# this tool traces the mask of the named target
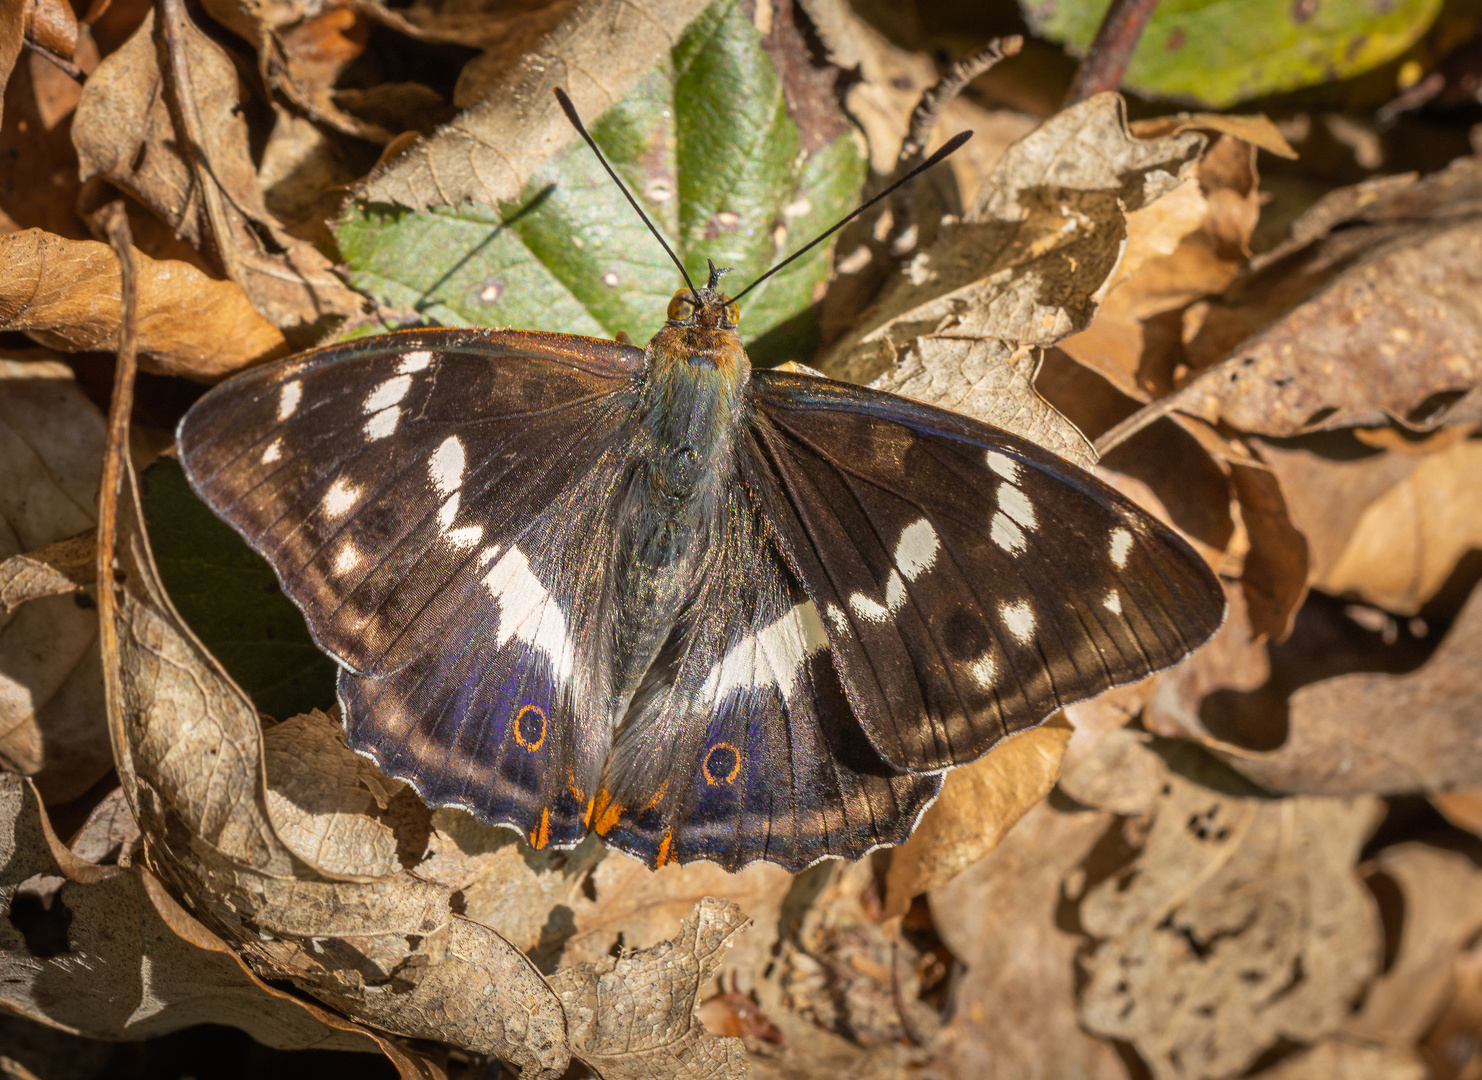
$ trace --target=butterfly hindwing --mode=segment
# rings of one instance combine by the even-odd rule
[[[679,622],[663,683],[632,711],[616,738],[595,808],[593,827],[610,842],[656,865],[707,859],[733,870],[760,858],[797,871],[826,854],[855,858],[876,846],[902,842],[940,789],[939,775],[902,775],[884,763],[865,740],[840,684],[817,610],[770,541],[749,488],[732,485],[693,600]]]
[[[876,750],[897,769],[939,769],[973,760],[1008,735],[1039,723],[1057,709],[1171,665],[1209,637],[1223,620],[1224,595],[1209,568],[1175,533],[1107,486],[1025,440],[960,416],[882,393],[799,374],[760,371],[754,376],[757,413],[750,446],[771,522],[822,616],[850,700]]]

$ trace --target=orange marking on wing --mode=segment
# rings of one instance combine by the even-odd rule
[[[543,808],[540,823],[530,834],[530,844],[537,849],[543,849],[549,842],[549,822],[550,816],[548,808]]]
[[[604,789],[597,796],[595,831],[600,835],[605,835],[615,825],[622,815],[623,807],[613,799],[609,793]]]
[[[584,825],[590,828],[592,821],[595,803],[595,799],[589,798],[587,802],[583,820]]]
[[[664,781],[660,786],[652,798],[645,804],[644,809],[651,809],[659,804],[659,802],[667,795],[668,782]]]
[[[657,855],[656,863],[656,867],[663,867],[670,859],[670,849],[673,833],[672,828],[666,832],[660,844]]]

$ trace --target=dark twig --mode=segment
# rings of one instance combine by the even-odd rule
[[[84,84],[87,79],[86,73],[69,59],[54,52],[50,49],[27,38],[22,38],[22,45],[48,61],[79,84]]]
[[[1132,55],[1157,5],[1158,0],[1112,0],[1093,41],[1066,95],[1065,102],[1067,106],[1083,101],[1101,92],[1116,90],[1120,84]]]

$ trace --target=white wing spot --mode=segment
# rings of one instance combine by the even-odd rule
[[[828,647],[827,635],[812,601],[802,601],[771,623],[745,636],[728,650],[723,658],[712,667],[702,691],[702,698],[718,703],[729,691],[776,685],[789,706],[808,658]]]
[[[454,545],[461,548],[470,548],[475,546],[481,541],[483,534],[482,526],[472,525],[446,531],[444,535],[447,540]]]
[[[280,460],[282,453],[282,439],[275,439],[263,452],[260,459],[261,464],[271,464]]]
[[[518,547],[512,547],[495,564],[484,578],[485,586],[497,601],[500,609],[497,641],[502,648],[514,637],[547,655],[558,681],[570,681],[574,666],[574,647],[567,631],[566,618],[546,588],[532,572],[527,558]]]
[[[1110,533],[1109,552],[1111,560],[1118,569],[1125,568],[1133,541],[1132,535],[1127,529],[1119,527]]]
[[[845,634],[851,629],[847,616],[843,610],[832,604],[827,604],[825,610],[825,616],[839,634]]]
[[[398,374],[407,375],[422,371],[428,367],[432,358],[431,351],[413,351],[404,355],[397,367]]]
[[[429,471],[432,484],[442,495],[448,495],[460,488],[465,465],[465,454],[458,436],[448,436],[438,447],[429,462]]]
[[[453,527],[453,523],[458,511],[460,502],[460,494],[455,491],[439,509],[438,522],[440,531],[446,533]]]
[[[1015,459],[994,450],[988,450],[986,456],[986,463],[993,472],[1013,484],[1018,483],[1021,472],[1021,466]]]
[[[370,415],[397,404],[406,396],[411,384],[411,377],[407,375],[399,375],[380,384],[368,395],[363,405],[363,410],[366,415]]]
[[[991,654],[987,653],[968,665],[968,671],[984,689],[990,689],[994,684],[996,673],[996,663]]]
[[[401,409],[394,405],[374,414],[366,423],[364,427],[364,432],[367,438],[374,441],[385,438],[394,433],[399,423]]]
[[[1111,590],[1103,601],[1104,606],[1110,611],[1119,616],[1122,612],[1122,604],[1120,596],[1116,590]]]
[[[907,579],[914,580],[933,566],[940,547],[939,537],[930,522],[923,518],[909,526],[902,532],[895,551],[895,562]]]
[[[340,574],[347,574],[355,570],[360,564],[362,560],[362,555],[356,546],[350,542],[346,542],[335,558],[333,565],[334,570]]]
[[[863,593],[853,593],[848,602],[858,616],[865,621],[879,623],[887,621],[891,614],[889,609]]]
[[[1027,602],[1022,601],[1012,604],[1000,605],[1000,614],[1009,631],[1023,644],[1029,644],[1033,637],[1036,624],[1034,613]]]
[[[277,419],[281,422],[285,421],[295,414],[302,398],[302,383],[298,380],[293,380],[283,385],[280,391]]]
[[[898,611],[905,601],[907,597],[906,589],[899,573],[892,571],[886,585],[886,606],[891,613]]]
[[[992,519],[990,533],[992,540],[1010,554],[1022,554],[1027,548],[1026,539],[1021,529],[1003,512],[997,512]]]
[[[1038,524],[1035,510],[1029,499],[1021,489],[1005,483],[999,485],[997,493],[998,503],[1002,511],[1025,529],[1034,530]]]
[[[361,493],[359,489],[341,477],[336,479],[326,492],[321,504],[321,510],[327,517],[338,517],[349,511],[357,502]]]

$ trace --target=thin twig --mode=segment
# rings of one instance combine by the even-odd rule
[[[22,38],[22,45],[48,61],[79,84],[84,84],[87,79],[87,75],[83,70],[70,60],[27,38]]]
[[[901,146],[897,172],[905,172],[922,156],[941,112],[974,79],[1004,59],[1019,53],[1023,45],[1023,37],[1015,35],[993,40],[978,50],[954,63],[936,84],[924,92],[912,114],[907,135]]]
[[[1101,92],[1117,90],[1121,82],[1132,55],[1157,5],[1158,0],[1112,0],[1093,41],[1066,95],[1065,102],[1067,106],[1083,101]]]

